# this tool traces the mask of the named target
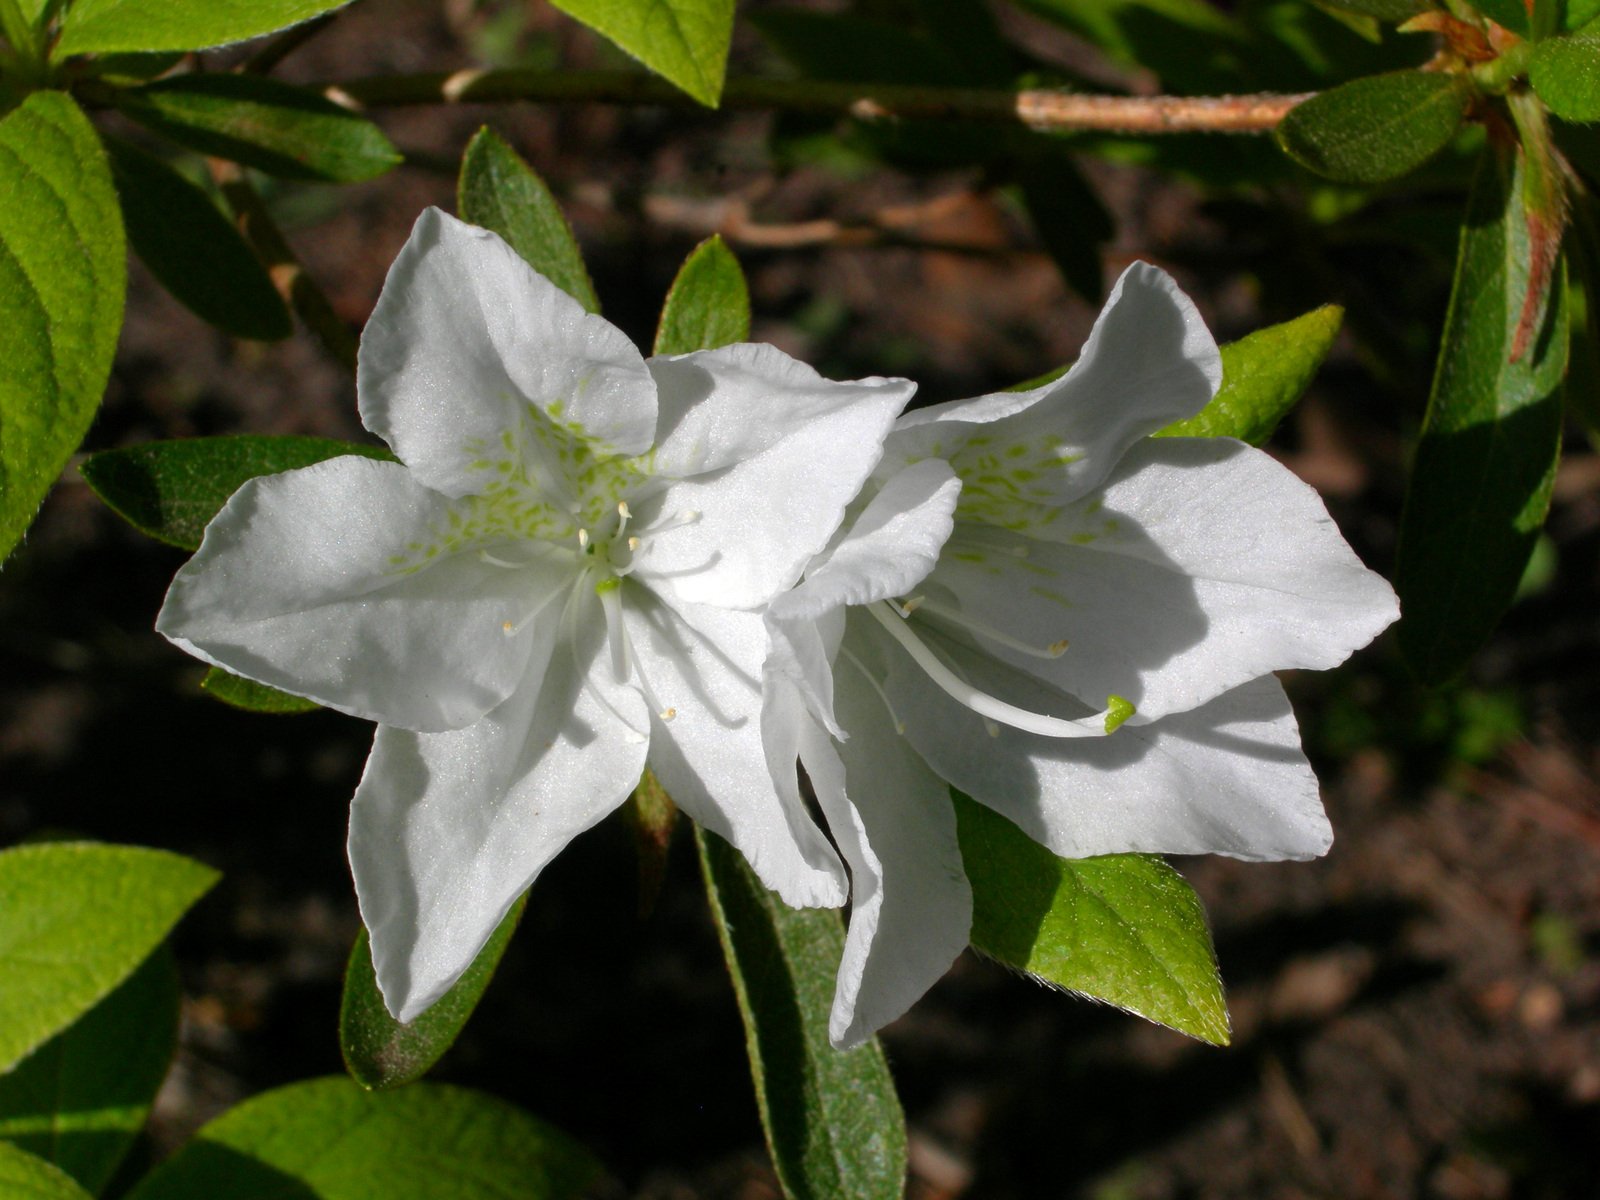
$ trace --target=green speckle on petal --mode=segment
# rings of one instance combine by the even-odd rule
[[[1111,734],[1127,720],[1137,712],[1135,705],[1123,697],[1112,695],[1107,697],[1107,714],[1105,718],[1105,730],[1107,734]]]

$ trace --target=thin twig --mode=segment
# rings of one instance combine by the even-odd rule
[[[265,266],[276,289],[337,362],[353,372],[356,365],[357,342],[353,333],[336,313],[326,295],[309,276],[291,250],[256,190],[239,164],[216,158],[207,158],[208,170],[236,220],[239,230]]]
[[[723,109],[772,109],[820,115],[849,116],[868,122],[922,119],[1018,124],[1043,132],[1093,131],[1155,134],[1183,132],[1257,133],[1269,131],[1308,94],[1203,97],[1087,95],[1044,88],[1016,91],[738,78],[728,78],[723,92]],[[699,108],[698,103],[663,80],[635,72],[607,71],[562,72],[469,69],[453,72],[367,77],[327,86],[326,96],[352,109],[445,103],[492,103],[524,100]]]

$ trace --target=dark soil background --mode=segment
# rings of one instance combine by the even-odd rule
[[[1224,1051],[1030,983],[968,956],[884,1039],[911,1124],[913,1197],[1007,1198],[1578,1197],[1600,1195],[1600,697],[1596,681],[1600,460],[1574,435],[1550,523],[1552,576],[1514,611],[1461,689],[1420,694],[1383,641],[1334,674],[1290,679],[1339,840],[1316,864],[1178,863],[1209,905],[1236,1037]],[[225,1107],[270,1086],[342,1070],[335,1031],[341,976],[358,921],[342,852],[347,805],[370,741],[370,726],[330,713],[276,719],[233,711],[198,692],[202,669],[150,630],[179,554],[124,527],[70,470],[0,582],[0,844],[50,830],[180,850],[224,871],[224,880],[175,934],[187,994],[181,1048],[141,1155],[161,1156]],[[1073,357],[1092,320],[1012,208],[972,175],[854,174],[778,163],[769,152],[767,116],[515,106],[377,114],[415,164],[359,188],[268,188],[296,249],[352,328],[365,320],[390,262],[422,205],[453,206],[452,165],[473,129],[488,120],[538,168],[568,208],[610,318],[644,346],[677,265],[700,238],[720,228],[750,273],[756,333],[833,374],[908,373],[934,401],[1008,385]],[[615,820],[576,842],[536,883],[521,931],[475,1019],[434,1076],[495,1091],[587,1141],[612,1168],[607,1197],[758,1199],[779,1194],[765,1159],[737,1014],[701,892],[690,839],[679,834],[659,903],[641,919],[631,842]],[[180,308],[136,266],[112,388],[85,449],[199,434],[254,432],[360,437],[352,383],[304,333],[273,347],[228,340]],[[1405,443],[1424,401],[1428,361],[1384,365],[1345,339],[1273,449],[1325,494],[1345,533],[1376,569],[1390,570]],[[544,7],[365,0],[284,64],[283,75],[304,80],[501,61],[617,66],[617,53]],[[1144,256],[1176,273],[1224,341],[1281,318],[1252,273],[1263,251],[1191,191],[1151,173],[1090,162],[1087,168],[1120,221],[1105,272]],[[1423,283],[1411,321],[1437,329],[1447,279]],[[741,36],[737,70],[772,66]],[[1312,297],[1359,302],[1364,284],[1353,273],[1345,292]]]

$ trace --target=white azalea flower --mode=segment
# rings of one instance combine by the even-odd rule
[[[358,383],[362,421],[396,452],[398,464],[348,456],[245,484],[208,527],[202,547],[174,580],[157,628],[189,653],[244,676],[379,723],[373,750],[352,805],[349,852],[381,990],[397,1018],[410,1021],[451,986],[514,901],[563,845],[625,800],[647,763],[687,814],[737,845],[768,885],[795,906],[842,904],[846,879],[833,850],[797,804],[788,805],[768,779],[759,730],[760,674],[767,641],[760,610],[825,546],[881,453],[882,439],[914,387],[901,379],[832,383],[768,346],[746,345],[645,361],[617,329],[568,298],[494,235],[429,209],[394,263],[361,343]]]
[[[1324,853],[1332,838],[1290,708],[1272,670],[1333,667],[1397,617],[1389,584],[1359,564],[1313,491],[1265,454],[1231,439],[1148,438],[1149,434],[1202,409],[1221,382],[1219,351],[1192,304],[1160,270],[1138,263],[1120,278],[1074,368],[1059,380],[1027,392],[997,394],[913,412],[897,422],[858,516],[798,587],[772,603],[763,728],[775,781],[790,789],[798,755],[853,877],[852,915],[829,1031],[837,1046],[853,1045],[905,1011],[967,946],[972,906],[948,790],[951,784],[1001,813],[1061,857],[1127,852],[1217,853],[1248,859],[1304,859]]]

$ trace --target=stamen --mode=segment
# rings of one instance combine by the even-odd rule
[[[586,551],[589,546],[590,542],[590,536],[586,528],[579,527],[577,534],[577,538],[580,548]]]
[[[525,562],[520,563],[502,559],[486,551],[479,551],[480,560],[493,566],[510,569],[519,569],[530,565]]]
[[[558,590],[544,597],[535,607],[522,617],[514,622],[507,620],[502,623],[502,633],[508,637],[515,636],[531,621],[545,611],[562,593]]]
[[[920,607],[926,602],[926,598],[920,595],[911,597],[902,603],[893,605],[903,618],[908,618]]]
[[[631,511],[625,501],[619,501],[617,505],[617,509],[619,516],[619,521],[617,529],[613,536],[618,538],[622,536],[631,517]]]
[[[579,572],[572,588],[567,594],[567,602],[562,616],[563,634],[574,668],[580,679],[582,691],[615,717],[629,731],[631,742],[648,742],[648,734],[633,728],[631,724],[594,685],[589,672],[579,658],[576,615],[577,603],[588,575],[587,570]]]
[[[905,723],[899,718],[884,688],[860,659],[846,647],[841,645],[839,651],[863,676],[881,700],[891,719],[897,734],[904,735],[906,731]]]
[[[1014,706],[976,688],[962,679],[948,667],[923,643],[888,603],[874,603],[866,606],[867,610],[911,656],[933,682],[954,699],[978,714],[1028,732],[1050,737],[1069,738],[1105,736],[1105,713],[1079,721],[1060,719]]]
[[[962,611],[919,597],[920,606],[930,613],[944,620],[967,629],[987,639],[1032,657],[1052,660],[1061,656],[1068,648],[1068,640],[1063,638],[1042,648],[1014,637]],[[914,607],[909,603],[900,610],[903,616],[909,616]]]
[[[699,510],[682,510],[668,517],[646,526],[638,531],[642,535],[653,535],[694,523],[700,519],[702,514]]]

